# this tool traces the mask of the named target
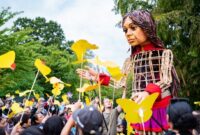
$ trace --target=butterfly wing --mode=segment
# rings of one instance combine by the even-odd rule
[[[51,69],[47,66],[43,63],[45,62],[43,62],[39,59],[36,59],[35,61],[35,65],[42,74],[44,76],[48,75],[51,71]]]
[[[87,50],[92,49],[98,49],[98,47],[96,45],[92,44],[91,44],[87,41],[82,39],[77,41],[71,46],[71,48],[75,53],[77,57],[78,61],[84,60],[83,59],[83,58]]]
[[[57,88],[52,89],[52,93],[55,97],[61,94],[61,90],[60,92],[59,88],[55,87]]]
[[[97,84],[93,85],[91,85],[86,88],[85,92],[91,91],[97,89],[99,85]]]
[[[128,122],[133,123],[137,123],[141,121],[139,116],[138,113],[139,105],[133,101],[129,99],[117,99],[117,101],[116,101],[118,105],[122,106],[121,107],[124,111],[126,113],[125,117]]]
[[[117,81],[119,81],[123,75],[119,67],[114,67],[110,68],[112,67],[107,67],[109,73],[111,74],[112,78],[116,80]]]
[[[14,51],[10,51],[0,56],[0,68],[11,68],[11,65],[14,63],[15,59],[15,52]]]
[[[150,95],[142,101],[143,102],[139,105],[140,107],[143,111],[144,115],[142,116],[144,116],[143,120],[144,122],[150,119],[152,115],[152,110],[151,110],[153,105],[159,94],[158,93],[154,93]]]

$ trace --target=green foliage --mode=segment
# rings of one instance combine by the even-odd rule
[[[13,13],[9,11],[10,9],[10,7],[6,8],[2,8],[2,11],[0,13],[0,26],[4,25],[5,23],[16,15],[22,12],[15,12]]]
[[[115,6],[114,10],[122,15],[129,11],[143,8],[151,11],[157,23],[157,32],[159,36],[163,41],[165,43],[166,47],[172,49],[174,54],[174,61],[179,77],[181,81],[181,91],[179,92],[180,96],[189,97],[191,101],[199,100],[200,89],[200,74],[199,70],[200,62],[200,36],[199,38],[200,32],[200,1],[198,0],[146,0],[142,0],[139,2],[145,3],[146,1],[146,5],[140,6],[142,5],[132,0],[115,0]],[[150,1],[152,8],[144,7],[148,5]]]
[[[76,93],[75,89],[79,83],[79,79],[75,72],[77,66],[71,64],[71,61],[75,59],[75,56],[69,53],[65,48],[61,49],[58,45],[52,44],[48,44],[48,46],[41,44],[41,41],[36,41],[35,37],[31,35],[32,32],[38,30],[26,28],[28,29],[25,29],[18,30],[14,27],[9,29],[2,29],[0,32],[0,55],[9,51],[14,50],[16,54],[15,62],[17,66],[15,71],[11,71],[10,69],[0,69],[0,77],[1,75],[0,84],[0,97],[8,93],[14,93],[17,89],[22,91],[30,89],[37,71],[36,67],[34,66],[34,62],[36,58],[42,59],[52,70],[51,74],[47,77],[55,76],[65,82],[73,85],[70,87],[65,87],[62,93],[65,93],[69,91]],[[46,92],[51,95],[52,85],[45,82],[45,78],[40,74],[36,82],[34,89],[37,93],[39,93],[44,96]],[[0,20],[1,24],[0,27],[2,28],[5,23],[10,19],[16,15],[15,13],[11,13],[8,9],[0,12],[3,16]],[[76,99],[76,94],[74,96]]]
[[[30,19],[26,17],[22,18],[18,18],[14,23],[14,31],[19,31],[24,29],[31,28],[33,30],[30,34],[33,38],[36,41],[40,40],[43,45],[49,45],[53,44],[62,46],[63,45],[66,43],[64,33],[60,25],[53,21],[51,21],[47,22],[45,18],[39,17],[38,17],[34,19]]]
[[[180,91],[180,96],[188,96],[192,101],[199,100],[197,95],[200,94],[198,89],[199,87],[200,81],[198,69],[200,65],[200,58],[199,54],[200,50],[200,37],[199,39],[200,31],[200,17],[198,14],[200,13],[198,10],[199,2],[193,0],[189,2],[187,0],[177,1],[173,1],[167,2],[163,0],[158,0],[158,7],[154,9],[154,12],[153,12],[158,23],[158,33],[162,40],[163,39],[167,47],[172,49],[174,53],[175,57],[175,62],[177,71],[180,79],[181,79],[181,83],[182,91]]]
[[[123,16],[127,13],[133,10],[138,9],[152,10],[153,7],[155,3],[155,0],[114,0],[115,5],[113,11],[114,9],[115,13],[120,14]]]

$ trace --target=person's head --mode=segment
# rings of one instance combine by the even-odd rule
[[[132,49],[136,46],[140,45],[142,46],[150,42],[154,44],[155,46],[163,48],[164,47],[163,44],[157,36],[156,33],[156,27],[155,22],[152,16],[148,11],[144,10],[136,10],[126,14],[123,18],[122,23],[122,27],[126,37],[129,43],[132,47]]]
[[[45,134],[50,135],[60,135],[61,132],[65,124],[64,120],[60,117],[58,116],[53,116],[49,118],[48,118],[44,125],[44,130]]]
[[[105,98],[103,101],[105,109],[106,108],[112,108],[112,103],[110,99],[109,98]]]
[[[24,113],[23,117],[22,114],[19,115],[13,118],[13,122],[15,126],[20,120],[21,119],[21,123],[20,124],[23,128],[27,128],[31,126],[31,123],[30,114],[28,114]],[[22,119],[20,118],[22,117]]]
[[[59,111],[59,109],[58,105],[54,105],[50,106],[49,112],[53,115],[58,115]]]
[[[25,106],[24,112],[27,113],[31,113],[31,108],[27,106],[26,108]]]
[[[38,100],[38,104],[39,106],[43,106],[45,102],[45,99],[43,98],[39,98]]]
[[[72,109],[71,108],[67,108],[67,115],[70,115],[71,117],[72,113]]]
[[[32,125],[36,125],[42,123],[42,121],[44,118],[45,117],[42,113],[38,112],[39,113],[34,114],[32,118],[31,119],[31,123]]]
[[[41,129],[37,127],[33,126],[30,127],[21,132],[20,135],[45,135]]]
[[[123,122],[117,124],[117,131],[118,133],[122,133],[124,130],[124,125],[121,123]]]
[[[180,135],[182,133],[187,134],[191,134],[191,130],[195,128],[197,125],[197,121],[193,115],[192,113],[192,109],[190,105],[189,104],[186,99],[180,98],[176,98],[178,99],[172,99],[170,104],[167,109],[168,119],[171,130],[172,129],[179,131]]]
[[[4,128],[7,124],[7,119],[3,117],[0,117],[0,128]]]
[[[102,133],[102,125],[103,119],[101,113],[93,106],[87,106],[82,109],[76,110],[72,115],[72,117],[75,122],[77,126],[78,132],[79,134],[88,135],[92,134],[95,135],[101,135]]]

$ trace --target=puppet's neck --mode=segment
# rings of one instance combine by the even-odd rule
[[[136,50],[139,51],[146,51],[155,50],[157,48],[151,43],[147,43],[149,44],[146,44],[142,46],[138,45],[140,46],[137,46]]]
[[[142,51],[146,51],[157,50],[162,49],[157,47],[153,44],[151,43],[147,43],[149,44],[146,44],[142,46],[139,45],[135,47],[131,55],[132,56],[133,56],[138,53]]]

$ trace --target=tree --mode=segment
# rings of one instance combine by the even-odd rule
[[[151,11],[157,23],[157,32],[159,36],[164,42],[167,48],[172,49],[174,54],[175,64],[179,77],[181,80],[181,91],[179,92],[180,96],[188,96],[192,101],[199,100],[198,96],[200,93],[200,74],[199,70],[200,62],[200,37],[199,39],[200,31],[200,2],[197,0],[167,0],[169,1],[163,0],[152,0],[142,1],[143,5],[139,3],[139,0],[130,0],[126,1],[122,0],[115,1],[115,5],[114,10],[122,15],[129,11],[136,9],[147,9]],[[150,4],[153,8],[148,8]]]
[[[145,0],[147,1],[141,0],[114,0],[115,5],[113,9],[113,12],[114,10],[116,14],[121,14],[123,16],[127,13],[135,9],[143,9],[151,11],[152,10],[156,0]]]
[[[42,45],[40,41],[36,41],[35,37],[32,37],[30,33],[34,30],[29,28],[16,31],[15,27],[12,28],[5,28],[0,31],[0,55],[10,50],[14,50],[16,54],[15,62],[17,66],[15,71],[11,71],[10,69],[0,69],[0,96],[6,95],[4,94],[9,93],[13,93],[18,89],[23,91],[29,89],[30,89],[37,71],[34,65],[35,58],[37,58],[44,60],[48,66],[52,69],[52,73],[48,77],[55,76],[62,79],[61,80],[67,83],[71,83],[72,85],[71,87],[67,87],[61,92],[64,93],[71,90],[76,96],[77,92],[75,90],[78,86],[77,82],[79,82],[79,77],[75,75],[76,65],[71,64],[71,61],[75,61],[75,56],[70,54],[66,49],[62,49],[56,45],[52,44],[47,46]],[[51,94],[52,87],[53,86],[46,82],[45,78],[40,74],[37,80],[35,85],[34,90],[42,95],[45,93]],[[3,9],[0,13],[1,17],[0,20],[1,24],[0,27],[2,28],[4,23],[5,25],[8,20],[15,16],[16,14],[9,11],[9,9]]]
[[[30,19],[26,17],[22,18],[18,18],[14,23],[14,31],[17,31],[25,29],[30,28],[33,30],[30,34],[33,38],[36,41],[40,40],[43,45],[49,45],[53,44],[63,46],[66,42],[65,38],[64,33],[60,25],[55,22],[50,20],[48,23],[45,18],[41,17],[37,17],[34,19]]]

